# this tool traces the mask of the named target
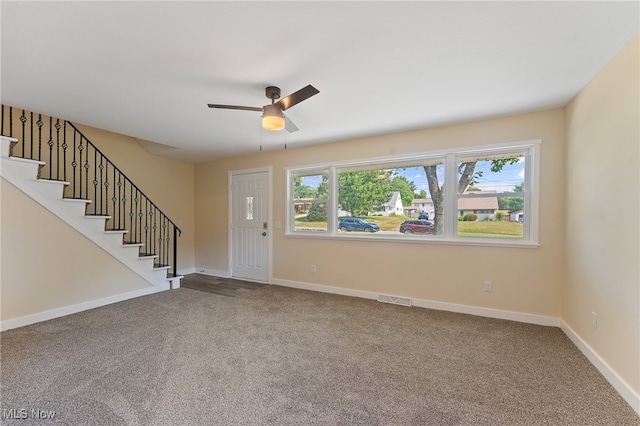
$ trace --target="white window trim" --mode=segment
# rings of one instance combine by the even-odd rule
[[[426,244],[469,245],[532,248],[539,247],[538,237],[539,225],[539,209],[540,151],[542,139],[496,144],[395,156],[377,157],[352,161],[342,161],[329,164],[317,164],[284,168],[287,179],[286,189],[285,236],[297,238],[340,239],[375,241],[416,244]],[[529,153],[525,157],[525,189],[525,219],[522,239],[515,239],[496,237],[474,237],[457,235],[457,190],[445,190],[445,211],[456,211],[455,218],[450,213],[445,222],[444,236],[434,237],[417,237],[407,238],[403,235],[377,235],[337,234],[337,209],[338,169],[378,166],[387,167],[392,163],[422,161],[432,158],[445,160],[445,183],[457,182],[457,157],[491,152],[523,150]],[[327,201],[327,231],[317,232],[295,231],[292,205],[293,177],[295,173],[308,173],[315,172],[328,172],[329,194]]]

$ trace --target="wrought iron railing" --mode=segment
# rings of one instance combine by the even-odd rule
[[[42,179],[57,180],[69,182],[64,194],[65,198],[86,199],[91,200],[86,209],[86,215],[109,216],[105,230],[127,230],[123,242],[127,244],[144,244],[144,252],[140,256],[157,255],[155,267],[173,266],[170,276],[177,276],[177,238],[182,231],[116,166],[94,145],[71,122],[3,105],[1,109],[0,131],[2,135],[19,139],[11,147],[11,156],[43,161],[45,165],[41,166],[38,177]]]

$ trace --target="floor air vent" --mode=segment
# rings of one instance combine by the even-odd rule
[[[395,304],[405,306],[411,306],[411,299],[402,297],[398,297],[386,295],[379,295],[377,300],[380,302]]]

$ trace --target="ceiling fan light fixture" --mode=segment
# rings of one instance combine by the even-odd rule
[[[285,121],[283,113],[277,105],[268,105],[264,107],[262,119],[262,126],[265,130],[274,131],[279,131],[285,129]]]

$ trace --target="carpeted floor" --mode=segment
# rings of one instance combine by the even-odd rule
[[[559,329],[423,309],[395,306],[367,300],[271,286],[267,286],[234,298],[181,288],[1,333],[0,389],[3,424],[134,425],[589,425],[640,425],[640,419]],[[38,410],[56,411],[53,420],[35,420]],[[10,420],[11,413],[26,414],[25,420]]]

